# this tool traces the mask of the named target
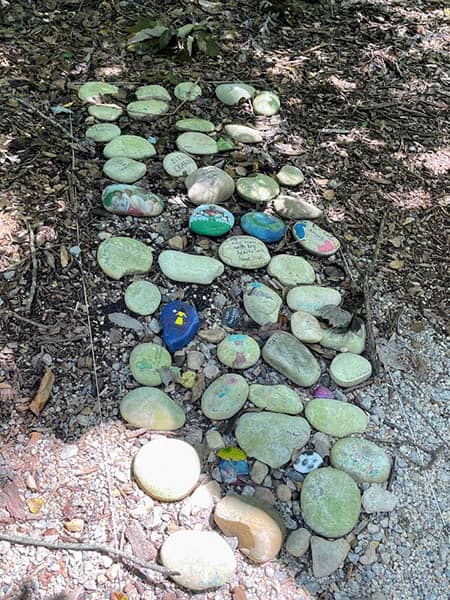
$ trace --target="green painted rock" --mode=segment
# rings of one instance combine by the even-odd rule
[[[105,209],[110,212],[115,214],[142,217],[151,217],[160,215],[164,208],[164,201],[161,197],[138,186],[134,185],[117,183],[107,186],[102,193],[102,203]]]
[[[256,406],[260,408],[279,413],[285,413],[295,415],[301,412],[303,408],[302,402],[295,391],[285,385],[268,385],[252,384],[249,390],[249,400]]]
[[[219,100],[225,104],[230,105],[236,105],[243,99],[251,99],[255,95],[256,91],[252,86],[242,83],[236,82],[234,83],[227,83],[218,85],[215,90],[216,95]]]
[[[158,287],[150,281],[139,280],[130,284],[127,288],[125,294],[125,303],[128,309],[137,314],[146,316],[154,313],[160,305],[161,299],[161,294]]]
[[[256,175],[239,178],[236,185],[236,190],[241,197],[249,202],[256,204],[259,203],[267,203],[279,194],[279,187],[277,182],[272,178],[263,174],[258,174]]]
[[[270,260],[270,254],[265,244],[261,241],[254,237],[241,235],[242,236],[233,236],[224,241],[220,246],[218,252],[220,259],[226,264],[233,267],[244,269],[256,269],[266,266]]]
[[[121,107],[114,104],[97,104],[89,106],[88,111],[89,115],[99,120],[103,121],[112,122],[117,120],[123,113],[123,111]]]
[[[97,261],[102,270],[110,277],[114,279],[119,279],[125,275],[133,274],[146,273],[150,270],[153,260],[152,250],[144,243],[134,239],[125,237],[112,237],[103,241],[99,246],[97,253]]]
[[[119,91],[118,87],[109,83],[101,82],[90,81],[83,84],[79,89],[78,93],[78,97],[84,102],[92,102],[96,100],[96,99],[105,95],[117,95]]]
[[[204,133],[196,132],[184,132],[176,140],[177,147],[180,151],[196,155],[207,155],[216,154],[218,151],[217,142],[212,138]]]
[[[144,120],[151,119],[156,116],[162,115],[168,111],[169,106],[167,102],[159,100],[152,99],[150,100],[140,100],[132,102],[127,105],[127,113],[130,118],[138,120]]]
[[[248,456],[253,457],[273,468],[277,468],[285,464],[289,461],[294,450],[302,447],[307,443],[310,433],[310,428],[305,418],[278,413],[262,412],[260,413],[246,413],[238,419],[235,435],[239,446],[246,452]]]
[[[144,343],[136,346],[132,351],[130,357],[130,369],[134,378],[143,385],[148,386],[157,386],[161,384],[162,380],[160,374],[160,369],[165,369],[171,367],[171,357],[168,351],[161,346],[154,343]]]
[[[305,220],[296,222],[293,226],[293,232],[294,236],[299,242],[302,247],[307,251],[318,256],[322,256],[326,257],[334,254],[340,249],[340,242],[333,236],[329,233],[310,221]]]
[[[249,387],[245,379],[238,374],[230,373],[221,376],[211,383],[202,396],[201,405],[202,412],[210,419],[215,420],[227,419],[231,417],[239,411],[245,403],[248,395]]]
[[[312,314],[302,311],[298,311],[292,314],[290,324],[291,330],[294,336],[301,341],[307,343],[316,343],[321,341],[324,331],[321,327],[320,323]]]
[[[226,337],[217,347],[217,358],[225,365],[234,369],[246,369],[255,364],[258,360],[260,356],[260,348],[256,341],[248,335],[238,334],[233,334]]]
[[[189,221],[189,228],[196,234],[215,237],[221,236],[229,232],[234,225],[234,216],[226,209],[216,204],[204,204],[196,207],[191,215]]]
[[[297,219],[315,219],[322,215],[322,210],[315,206],[298,197],[281,194],[274,199],[274,209],[283,218],[292,220]]]
[[[209,284],[223,273],[224,269],[224,265],[219,261],[213,258],[202,256],[189,254],[173,250],[164,250],[159,256],[158,260],[160,268],[166,277],[175,281],[201,284],[205,285]]]
[[[243,295],[243,301],[246,312],[254,321],[260,325],[271,323],[276,323],[278,320],[279,312],[282,305],[282,300],[280,296],[269,287],[264,284],[257,282],[251,282],[245,287]]]
[[[180,83],[175,87],[174,92],[175,96],[180,100],[185,101],[193,101],[203,93],[200,86],[194,82],[185,81]]]
[[[289,333],[281,332],[275,332],[269,339],[264,346],[262,352],[262,357],[266,362],[293,382],[300,386],[307,387],[314,384],[320,377],[320,367],[318,362],[309,350],[295,337]]]
[[[336,538],[346,535],[358,522],[361,506],[361,499],[358,487],[352,478],[344,472],[331,468],[320,468],[308,474],[304,480],[301,492],[301,509],[303,518],[306,524],[317,533],[326,537]]]
[[[261,133],[257,130],[251,127],[238,124],[230,124],[225,126],[224,131],[232,140],[236,142],[249,143],[259,143],[263,141]]]
[[[117,125],[109,123],[101,123],[90,126],[86,131],[86,137],[89,138],[98,143],[102,143],[109,142],[121,134],[121,129]]]
[[[293,165],[284,165],[277,174],[277,178],[280,184],[286,186],[290,186],[294,187],[300,184],[304,181],[304,176],[301,170],[297,167]]]
[[[332,288],[309,285],[305,285],[296,287],[290,290],[287,296],[286,302],[292,311],[304,311],[319,317],[320,309],[326,306],[331,305],[338,306],[342,300],[341,294],[336,290]]]
[[[103,153],[106,158],[121,157],[125,157],[138,160],[149,158],[155,155],[156,151],[153,145],[144,138],[133,135],[120,135],[109,142],[104,148]]]
[[[135,90],[137,100],[159,100],[167,103],[171,101],[171,97],[168,91],[161,85],[154,84],[150,85],[141,86]]]
[[[360,354],[364,351],[366,338],[366,329],[363,322],[357,331],[350,330],[345,333],[342,333],[334,329],[327,329],[323,330],[323,335],[320,341],[321,345],[325,347],[334,349],[344,353],[349,352],[356,354]]]
[[[207,133],[215,130],[215,126],[212,122],[205,119],[199,118],[186,118],[180,120],[175,123],[176,128],[181,131],[190,131]]]
[[[120,407],[120,412],[123,419],[133,426],[139,428],[145,428],[153,430],[171,431],[181,428],[185,422],[185,417],[184,410],[177,404],[166,394],[157,388],[149,387],[140,387],[131,391],[121,400]]]
[[[372,442],[362,438],[344,438],[336,442],[331,449],[330,458],[331,464],[335,467],[347,473],[358,481],[373,483],[384,483],[389,477],[391,466],[390,458],[384,450]]]
[[[124,157],[115,157],[106,161],[103,167],[104,174],[111,179],[123,183],[133,183],[135,182],[144,176],[147,170],[146,165],[133,159]]]
[[[221,204],[230,198],[234,191],[235,187],[233,179],[223,170],[214,166],[207,166],[199,169],[194,172],[185,179],[185,184],[188,191],[188,196],[191,202],[198,205],[207,204]]]
[[[347,351],[346,353],[338,354],[332,361],[330,365],[330,375],[334,382],[343,387],[351,387],[367,380],[371,376],[372,372],[371,364],[368,360],[361,356]]]
[[[259,115],[270,116],[274,115],[278,113],[280,109],[280,101],[277,95],[272,92],[266,91],[257,94],[253,99],[253,107],[255,114]]]
[[[173,177],[186,177],[196,171],[198,167],[195,161],[185,153],[176,151],[169,154],[163,159],[163,167],[167,174]]]
[[[280,254],[272,258],[267,268],[268,273],[280,281],[284,286],[295,286],[301,284],[312,284],[315,280],[315,273],[313,268],[304,258],[286,254]]]
[[[344,437],[354,433],[361,433],[365,431],[368,423],[368,419],[365,413],[358,407],[348,403],[333,399],[315,398],[308,403],[305,410],[305,416],[313,427],[319,431],[335,437]]]

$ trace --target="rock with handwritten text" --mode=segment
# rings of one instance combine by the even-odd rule
[[[269,263],[270,259],[270,254],[265,244],[256,238],[242,235],[243,236],[233,236],[224,241],[220,246],[218,251],[220,259],[226,264],[233,267],[244,269],[257,269],[263,267]]]

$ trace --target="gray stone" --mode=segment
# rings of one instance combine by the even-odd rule
[[[277,178],[280,184],[286,186],[290,186],[294,187],[300,185],[304,180],[304,176],[301,170],[297,167],[293,165],[284,165],[277,174]]]
[[[142,315],[150,315],[154,313],[160,305],[161,299],[161,294],[158,287],[150,281],[139,280],[132,283],[127,287],[124,300],[128,309],[137,314]]]
[[[176,141],[177,148],[181,151],[189,154],[200,155],[207,155],[216,154],[218,151],[217,143],[214,139],[204,133],[196,132],[185,132],[178,137]]]
[[[136,346],[132,351],[130,355],[130,369],[134,378],[143,385],[148,386],[157,386],[161,384],[162,380],[160,372],[161,369],[166,369],[171,366],[171,357],[168,351],[161,346],[154,343],[144,343]]]
[[[318,317],[323,306],[332,305],[338,306],[342,300],[341,294],[336,290],[332,288],[309,285],[305,285],[292,288],[287,295],[286,301],[289,307],[293,311],[304,311]]]
[[[183,252],[172,250],[165,250],[159,255],[158,262],[161,269],[165,276],[175,281],[201,284],[205,285],[209,284],[223,273],[224,269],[224,265],[216,259],[204,256],[188,254]]]
[[[270,254],[266,245],[255,237],[243,235],[228,237],[220,246],[218,252],[220,259],[226,264],[233,267],[244,269],[257,269],[263,267],[269,263],[270,259]]]
[[[109,123],[101,123],[90,126],[86,131],[86,137],[89,138],[98,143],[102,143],[109,142],[121,134],[121,129],[117,125]]]
[[[292,333],[301,341],[307,343],[316,343],[321,341],[323,334],[323,329],[322,329],[319,321],[311,314],[303,311],[298,311],[292,314],[290,324]]]
[[[191,202],[197,205],[208,204],[221,204],[230,198],[234,192],[235,187],[233,179],[224,171],[214,166],[209,166],[198,169],[185,179],[185,184],[188,190],[188,196]]]
[[[260,408],[275,412],[285,413],[295,415],[301,412],[303,408],[302,403],[297,393],[286,385],[266,385],[254,384],[250,386],[249,395],[249,400],[256,406]]]
[[[209,385],[202,396],[201,405],[202,412],[209,418],[213,420],[221,420],[230,418],[240,410],[245,403],[248,395],[249,387],[246,381],[241,375],[230,373],[221,376]]]
[[[260,359],[260,349],[258,344],[254,339],[247,335],[239,334],[233,334],[226,337],[217,347],[217,357],[222,364],[234,369],[246,369],[254,365]]]
[[[79,99],[83,102],[95,102],[99,98],[105,95],[116,95],[120,92],[117,86],[104,82],[90,81],[85,83],[80,87],[78,91],[78,95]]]
[[[390,458],[384,450],[372,442],[362,438],[345,438],[336,442],[331,449],[330,460],[333,466],[346,472],[357,480],[372,483],[381,483],[387,480],[390,474],[391,464]]]
[[[385,489],[380,485],[374,484],[364,491],[362,500],[364,509],[366,513],[389,512],[394,510],[399,499],[392,493]]]
[[[246,312],[254,321],[260,325],[271,323],[275,323],[278,321],[279,313],[282,303],[281,297],[269,287],[259,282],[250,282],[245,288],[243,294],[243,302]]]
[[[158,100],[166,102],[171,102],[171,97],[168,91],[161,85],[154,84],[152,85],[147,85],[138,87],[135,92],[137,100]]]
[[[320,367],[318,362],[309,350],[298,340],[293,335],[283,332],[275,332],[269,339],[264,346],[262,352],[262,357],[266,362],[293,382],[301,386],[307,387],[314,384],[320,378]]]
[[[89,106],[88,111],[89,115],[101,121],[111,122],[115,121],[123,114],[123,110],[120,106],[113,104],[97,104]]]
[[[254,463],[252,468],[250,472],[250,477],[252,481],[258,485],[262,484],[269,472],[269,467],[265,464],[257,460]]]
[[[243,99],[251,99],[256,94],[256,90],[250,85],[238,82],[233,83],[228,83],[217,85],[215,92],[218,99],[225,104],[230,105],[236,105]]]
[[[332,361],[330,365],[330,375],[334,382],[342,387],[351,387],[359,384],[369,379],[372,373],[371,363],[366,359],[358,354],[354,354],[350,352],[345,352],[347,353],[338,354]]]
[[[99,246],[97,253],[97,260],[100,267],[108,276],[114,279],[119,279],[125,275],[133,274],[146,273],[151,269],[153,258],[152,250],[145,244],[141,241],[125,237],[112,237],[103,241]]]
[[[279,187],[275,179],[263,174],[255,175],[239,178],[236,185],[236,190],[241,197],[249,202],[256,204],[259,203],[266,203],[277,196],[279,193]]]
[[[263,141],[262,135],[258,130],[248,126],[237,124],[229,124],[224,127],[225,132],[233,141],[251,144],[252,143],[259,143]]]
[[[280,254],[272,258],[267,268],[268,273],[279,280],[284,286],[295,286],[301,284],[312,284],[315,280],[315,273],[313,268],[304,258],[286,254]]]
[[[299,197],[280,194],[274,201],[274,209],[279,215],[286,219],[315,219],[322,215],[322,210]]]
[[[326,329],[322,330],[322,336],[320,340],[320,344],[325,347],[334,349],[340,352],[350,352],[356,354],[360,354],[364,351],[366,338],[366,328],[363,322],[357,331],[350,330],[344,333],[342,333],[334,329]]]
[[[280,101],[277,95],[272,92],[268,91],[264,91],[257,94],[253,99],[253,107],[255,114],[259,115],[270,116],[274,115],[278,113],[280,109]]]
[[[340,539],[332,541],[326,540],[316,536],[311,537],[311,546],[313,573],[315,577],[319,578],[328,576],[335,572],[343,563],[350,549],[349,543],[344,539]]]
[[[300,557],[304,555],[308,549],[310,544],[311,534],[308,530],[304,528],[300,528],[290,533],[286,541],[285,547],[287,552],[291,555],[295,557]]]
[[[139,136],[131,135],[120,135],[111,140],[104,148],[103,153],[105,158],[124,157],[138,160],[150,158],[156,154],[155,147],[147,140]]]
[[[145,175],[147,168],[145,164],[129,158],[123,157],[115,157],[106,161],[103,167],[104,174],[111,179],[123,183],[134,183]]]
[[[367,415],[360,408],[349,403],[332,399],[316,398],[309,401],[305,410],[305,416],[313,427],[319,431],[335,437],[345,437],[353,433],[361,433],[365,431],[368,423]]]
[[[186,81],[180,83],[175,87],[174,92],[175,96],[180,100],[185,101],[193,101],[203,93],[200,86],[194,82]]]
[[[139,332],[144,332],[144,326],[141,322],[134,318],[126,314],[116,312],[108,314],[108,320],[115,325],[119,327],[133,330]]]
[[[148,100],[140,100],[132,102],[127,105],[127,113],[130,118],[138,120],[149,120],[154,118],[167,112],[169,108],[168,102],[154,99]]]
[[[185,153],[176,151],[166,155],[163,161],[163,167],[167,174],[173,177],[187,177],[196,171],[198,167],[195,161]]]
[[[123,419],[133,426],[139,428],[145,428],[153,430],[172,431],[181,428],[185,422],[185,415],[184,410],[162,391],[156,388],[148,387],[141,387],[133,390],[125,395],[120,404],[120,412]]]

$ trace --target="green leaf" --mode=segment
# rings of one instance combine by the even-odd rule
[[[170,30],[166,28],[166,29],[162,34],[159,39],[159,49],[161,50],[167,47],[170,43],[172,38],[172,34]]]
[[[195,26],[191,23],[185,25],[181,27],[177,30],[177,34],[178,38],[183,38],[190,34],[193,30]]]
[[[204,31],[199,31],[196,35],[196,39],[199,50],[208,56],[214,58],[218,56],[220,52],[220,48],[214,39],[211,33]]]

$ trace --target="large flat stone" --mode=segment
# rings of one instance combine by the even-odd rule
[[[289,333],[281,332],[275,332],[269,339],[264,346],[262,352],[262,357],[266,362],[293,382],[301,386],[307,387],[314,384],[320,378],[320,367],[318,362],[309,350],[299,340]]]

